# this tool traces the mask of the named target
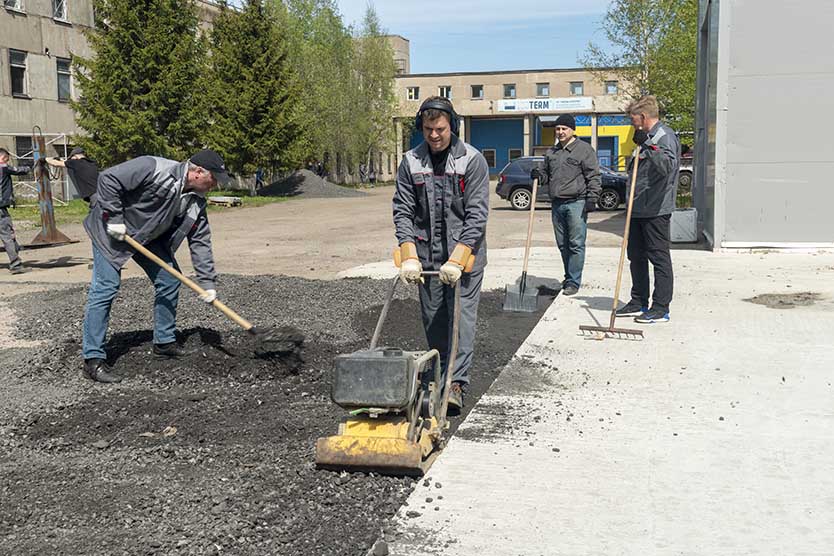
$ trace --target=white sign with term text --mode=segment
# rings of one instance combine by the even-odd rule
[[[592,97],[570,97],[566,98],[509,99],[497,101],[497,110],[503,112],[527,112],[576,111],[593,110],[593,101]]]

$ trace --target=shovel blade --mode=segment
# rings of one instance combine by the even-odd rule
[[[538,311],[538,292],[536,288],[526,288],[522,291],[517,284],[506,285],[503,310],[509,312],[526,312],[531,313]]]

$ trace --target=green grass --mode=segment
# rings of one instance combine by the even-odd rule
[[[247,192],[235,191],[212,191],[206,196],[233,196],[241,198],[243,204],[238,207],[227,207],[208,205],[209,212],[217,212],[233,210],[238,210],[242,208],[255,207],[286,201],[288,197],[278,197],[260,196],[252,197],[244,196]],[[54,212],[57,225],[81,223],[88,213],[88,204],[80,199],[71,201],[65,206],[54,203]],[[17,230],[28,230],[40,227],[41,218],[37,203],[8,209]]]

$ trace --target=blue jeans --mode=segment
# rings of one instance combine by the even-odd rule
[[[587,225],[587,217],[584,211],[585,199],[564,200],[554,199],[552,203],[552,219],[557,245],[562,257],[565,273],[565,277],[562,286],[573,285],[579,288],[581,284],[582,271],[584,266]]]
[[[83,324],[83,336],[82,353],[85,360],[95,358],[106,359],[106,354],[104,349],[110,314],[111,305],[119,290],[121,281],[121,271],[114,268],[97,247],[93,244],[93,270]],[[142,268],[154,285],[155,291],[154,316],[154,344],[164,344],[175,341],[176,314],[180,281],[137,252],[133,258]],[[147,246],[151,251],[173,267],[179,269],[171,253],[159,245],[153,243]]]

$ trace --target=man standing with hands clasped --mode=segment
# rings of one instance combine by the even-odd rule
[[[464,394],[469,383],[469,369],[472,363],[477,312],[486,259],[485,233],[489,207],[489,177],[486,161],[480,152],[457,137],[459,130],[459,118],[449,100],[443,97],[430,97],[421,105],[416,118],[416,127],[423,132],[424,142],[406,153],[398,169],[393,215],[401,257],[400,276],[404,282],[419,284],[422,319],[429,347],[440,351],[444,380],[447,372],[452,372],[452,383],[449,398],[449,409],[460,411],[464,405]],[[460,289],[459,345],[454,369],[447,369],[454,311],[454,290],[450,286],[456,284]],[[472,254],[476,257],[472,272],[463,273]],[[439,276],[421,276],[422,270],[439,270]]]
[[[153,350],[154,357],[164,359],[180,357],[182,353],[175,336],[177,307],[180,282],[149,259],[134,251],[124,240],[128,234],[168,264],[179,269],[173,254],[187,238],[197,282],[207,293],[200,299],[209,304],[216,298],[216,277],[211,242],[211,234],[207,217],[205,193],[218,184],[230,181],[222,159],[215,151],[204,149],[183,162],[148,156],[142,156],[105,170],[99,176],[97,193],[84,225],[92,241],[93,268],[83,325],[83,341],[84,373],[93,381],[109,383],[122,381],[106,363],[105,341],[112,303],[120,287],[122,267],[132,258],[141,266],[155,287]]]
[[[670,225],[671,215],[675,208],[681,149],[679,138],[671,128],[659,121],[659,109],[656,97],[649,95],[632,102],[627,111],[634,128],[634,141],[639,147],[639,162],[635,185],[628,249],[632,282],[631,301],[617,311],[617,316],[634,316],[636,322],[645,324],[664,323],[670,320],[670,307],[673,291],[673,272],[670,251]],[[649,309],[649,261],[654,269],[654,291]],[[630,173],[634,161],[629,166]]]
[[[585,257],[587,229],[587,213],[595,210],[601,190],[601,180],[597,155],[593,147],[575,136],[576,122],[571,114],[560,114],[555,123],[556,144],[546,153],[543,168],[535,166],[531,172],[531,178],[538,178],[541,185],[548,187],[552,203],[552,219],[557,245],[563,261],[565,275],[562,285],[562,294],[569,296],[575,295],[580,289]]]

